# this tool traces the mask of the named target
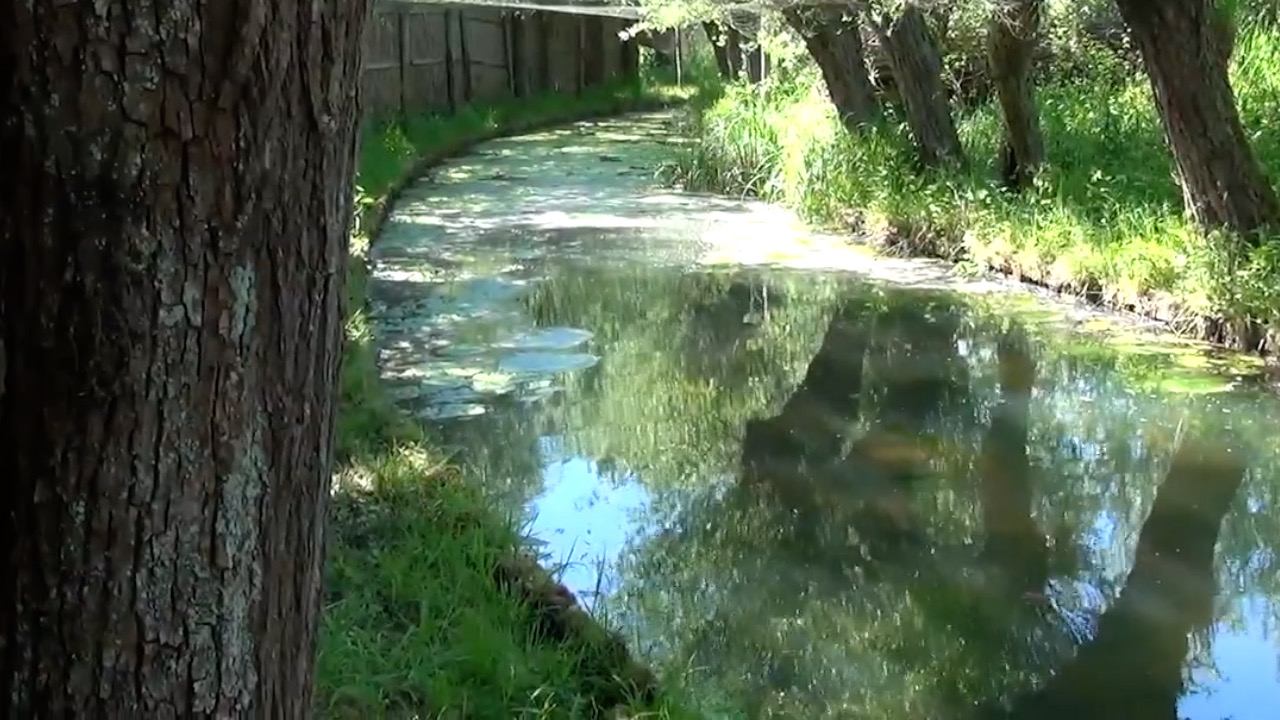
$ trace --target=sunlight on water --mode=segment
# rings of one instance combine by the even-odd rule
[[[1274,439],[1280,407],[1255,361],[1153,332],[1151,325],[1047,299],[1001,280],[967,276],[942,263],[881,258],[840,238],[808,232],[789,212],[757,203],[672,193],[648,172],[670,154],[663,115],[647,115],[492,143],[409,192],[374,250],[373,319],[382,371],[395,401],[433,426],[498,503],[524,513],[540,550],[582,602],[628,634],[656,668],[678,674],[712,717],[1041,718],[1109,717],[1270,718],[1280,703],[1280,555],[1280,452]]]
[[[530,533],[543,541],[542,551],[555,562],[563,563],[561,581],[576,592],[584,605],[592,609],[598,593],[607,594],[614,589],[612,580],[599,571],[616,563],[629,541],[639,532],[642,521],[638,516],[649,507],[650,494],[634,477],[617,484],[603,481],[594,462],[581,456],[552,460],[556,438],[546,438],[543,447],[544,456],[548,457],[543,473],[544,491],[531,502]]]

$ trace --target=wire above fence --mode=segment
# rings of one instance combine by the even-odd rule
[[[537,2],[530,0],[394,0],[395,3],[426,5],[461,5],[529,11],[535,11],[598,16],[637,20],[642,19],[642,8],[636,5],[572,2],[557,2],[553,0],[546,2]],[[724,10],[728,12],[751,12],[758,13],[768,7],[763,3],[725,3]]]

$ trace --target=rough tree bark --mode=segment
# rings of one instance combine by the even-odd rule
[[[7,352],[0,403],[0,535],[5,575],[0,600],[0,715],[16,717],[310,717],[327,496],[331,475],[335,385],[340,361],[343,284],[358,122],[361,42],[369,1],[248,0],[204,3],[34,0],[0,8],[0,217],[0,334]]]
[[[713,52],[721,78],[730,81],[737,81],[741,70],[740,32],[726,24],[711,21],[703,22],[703,27],[707,37],[712,46]]]
[[[1225,229],[1249,236],[1280,223],[1280,203],[1244,132],[1227,72],[1232,34],[1210,0],[1117,0],[1121,14],[1142,56],[1162,118],[1166,137],[1176,165],[1187,212],[1203,230]]]
[[[999,163],[1003,183],[1011,189],[1022,189],[1031,184],[1036,170],[1044,161],[1044,144],[1031,76],[1031,71],[1041,23],[1041,0],[1005,0],[996,4],[988,36],[988,58],[991,76],[996,88],[1005,127],[1005,139]]]
[[[872,24],[886,51],[906,113],[908,126],[916,145],[920,163],[925,167],[934,167],[951,162],[964,162],[963,153],[942,77],[942,62],[923,13],[916,4],[908,2],[886,30],[880,22]]]
[[[846,128],[851,132],[857,131],[859,127],[875,120],[879,110],[868,69],[856,12],[851,6],[837,4],[825,4],[812,7],[789,6],[782,11],[785,21],[802,38],[809,53],[821,72],[831,100]]]

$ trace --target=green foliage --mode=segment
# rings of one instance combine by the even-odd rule
[[[365,255],[379,212],[420,164],[457,152],[471,142],[520,129],[689,97],[692,90],[625,84],[591,90],[579,97],[551,96],[464,110],[452,117],[422,116],[399,122],[370,122],[364,130],[357,184],[357,218],[348,271],[348,311],[337,430],[339,469],[331,521],[324,611],[319,640],[317,713],[327,717],[568,718],[589,717],[601,689],[617,683],[588,661],[599,655],[598,637],[552,642],[535,636],[529,608],[493,582],[496,564],[513,556],[523,545],[516,522],[493,511],[465,476],[453,469],[423,430],[395,407],[381,386],[364,306],[368,283]],[[636,701],[635,717],[679,717],[679,712],[662,704],[650,708]]]
[[[1002,132],[998,108],[989,100],[961,112],[957,119],[966,151],[975,161],[964,173],[922,177],[912,172],[906,134],[891,114],[889,122],[854,139],[842,131],[819,83],[811,78],[764,94],[730,91],[695,120],[702,143],[681,162],[682,181],[693,187],[749,193],[790,203],[815,220],[839,224],[855,210],[871,230],[929,230],[941,240],[940,251],[1073,291],[1099,291],[1124,304],[1169,295],[1189,310],[1204,314],[1271,319],[1280,316],[1280,305],[1271,291],[1280,279],[1275,249],[1248,250],[1200,236],[1183,216],[1181,199],[1147,80],[1113,54],[1085,76],[1050,77],[1037,89],[1049,162],[1033,190],[1015,196],[998,189],[994,164]],[[1242,116],[1266,168],[1280,168],[1280,136],[1269,131],[1280,106],[1280,32],[1246,24],[1238,37],[1231,73]],[[1100,62],[1108,53],[1095,51]]]
[[[650,86],[675,86],[679,79],[681,87],[696,88],[696,96],[716,93],[722,82],[716,62],[713,47],[700,25],[681,30],[681,71],[678,79],[673,58],[668,66],[661,64],[654,50],[647,47],[641,47],[641,67],[643,82]]]

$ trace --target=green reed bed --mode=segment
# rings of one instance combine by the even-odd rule
[[[734,87],[696,114],[695,127],[701,143],[682,163],[683,182],[698,189],[748,193],[788,203],[820,223],[843,223],[855,214],[869,231],[928,231],[932,252],[1012,273],[1068,291],[1092,291],[1121,306],[1171,299],[1186,312],[1209,316],[1248,317],[1275,322],[1280,310],[1273,288],[1280,286],[1280,253],[1273,243],[1249,252],[1230,251],[1232,244],[1207,241],[1184,219],[1181,198],[1146,78],[1112,59],[1099,56],[1087,79],[1055,79],[1051,67],[1037,89],[1049,164],[1032,189],[1017,195],[999,189],[994,165],[1001,138],[1001,121],[993,99],[955,112],[969,162],[964,168],[921,175],[912,170],[913,152],[891,109],[887,123],[853,138],[842,130],[813,73],[760,90]],[[1275,119],[1280,116],[1280,34],[1273,30],[1247,29],[1239,34],[1231,72],[1244,121],[1262,161],[1273,177],[1280,172],[1280,138]]]

